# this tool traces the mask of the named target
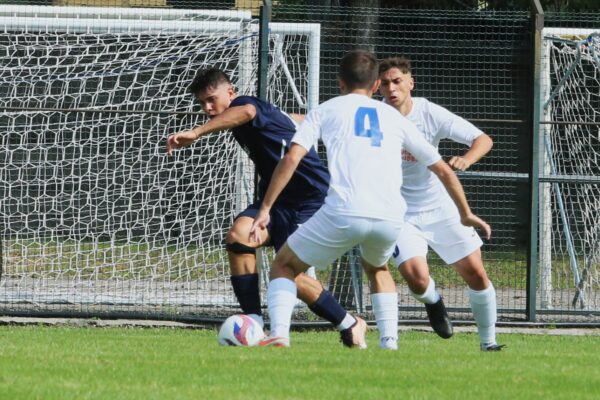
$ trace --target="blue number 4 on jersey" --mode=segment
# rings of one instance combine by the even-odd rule
[[[383,134],[379,127],[379,122],[376,108],[359,107],[355,115],[355,135],[361,137],[367,137],[371,139],[371,146],[380,147]],[[368,126],[368,128],[364,127]]]

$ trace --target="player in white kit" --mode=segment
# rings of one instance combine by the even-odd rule
[[[430,277],[426,257],[429,245],[447,264],[453,265],[469,287],[469,298],[480,338],[480,348],[484,351],[497,351],[505,347],[496,343],[495,329],[496,317],[496,294],[483,266],[480,249],[482,242],[474,229],[463,225],[459,213],[439,179],[424,166],[417,162],[410,151],[403,151],[403,179],[402,193],[407,203],[406,226],[399,235],[393,257],[393,261],[406,281],[413,296],[425,304],[432,327],[441,337],[448,338],[454,333],[442,299],[436,290],[434,280]],[[379,68],[381,84],[380,91],[386,103],[392,106],[417,126],[423,137],[436,148],[442,139],[448,139],[470,146],[465,155],[453,157],[448,163],[456,170],[464,171],[492,149],[492,139],[469,122],[424,98],[411,97],[411,91],[414,86],[410,62],[406,57],[396,57],[382,61]],[[391,305],[397,303],[397,299],[385,294],[377,294],[376,302],[392,316]],[[382,347],[386,346],[385,333],[381,333]],[[397,317],[397,310],[392,311]]]
[[[400,192],[402,181],[402,164],[398,154],[404,148],[439,176],[459,208],[465,224],[480,227],[489,235],[490,227],[470,211],[461,185],[451,168],[443,161],[433,146],[426,142],[410,122],[400,117],[394,108],[370,98],[378,86],[378,66],[375,57],[367,51],[354,51],[346,55],[340,63],[339,82],[343,94],[322,104],[308,114],[292,140],[292,146],[276,167],[251,231],[251,236],[258,241],[261,229],[269,223],[269,210],[289,180],[299,162],[318,139],[322,139],[327,151],[328,166],[331,177],[329,189],[323,207],[291,235],[277,254],[272,266],[267,298],[271,333],[260,345],[288,346],[291,317],[296,297],[295,276],[312,265],[324,268],[356,244],[360,246],[362,266],[370,277],[372,290],[395,293],[396,289],[386,264],[393,251],[395,242],[404,224],[405,203]],[[366,343],[362,342],[355,345],[365,349]]]

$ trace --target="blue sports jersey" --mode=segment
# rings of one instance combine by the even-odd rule
[[[239,96],[232,101],[231,107],[252,104],[256,109],[256,117],[244,125],[231,129],[236,140],[244,149],[254,163],[259,177],[258,192],[258,199],[262,200],[276,166],[290,146],[292,138],[295,132],[295,126],[288,116],[283,113],[276,107],[255,97],[247,96]],[[277,199],[276,204],[294,207],[309,202],[322,203],[327,193],[329,182],[329,173],[313,147],[300,163],[290,181]]]

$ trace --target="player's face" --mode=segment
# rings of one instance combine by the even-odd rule
[[[229,107],[231,102],[235,98],[235,93],[232,86],[227,83],[222,83],[215,87],[210,87],[205,90],[199,92],[196,97],[202,108],[206,112],[210,119],[222,113]]]
[[[414,81],[410,73],[403,73],[397,68],[391,68],[380,75],[381,84],[379,88],[380,93],[383,95],[387,103],[398,109],[410,98],[410,93],[414,86]]]

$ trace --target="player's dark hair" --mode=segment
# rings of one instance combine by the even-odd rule
[[[368,88],[370,88],[378,77],[378,65],[377,60],[371,52],[364,50],[357,50],[347,53],[341,60],[339,72],[339,76],[350,90]]]
[[[198,71],[195,77],[191,83],[188,88],[188,92],[194,95],[198,94],[202,91],[206,90],[210,88],[214,88],[223,83],[227,83],[232,84],[227,74],[221,70],[217,68],[211,68],[209,69],[202,69]]]
[[[397,68],[401,72],[407,74],[412,72],[411,62],[409,58],[403,56],[395,57],[385,59],[379,63],[379,75],[393,68]]]

